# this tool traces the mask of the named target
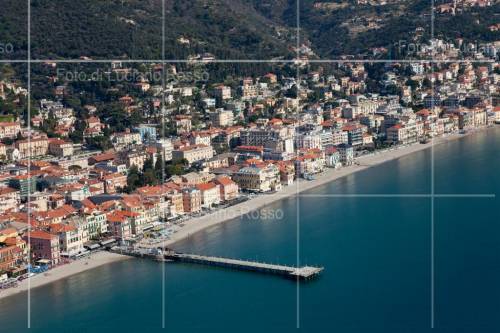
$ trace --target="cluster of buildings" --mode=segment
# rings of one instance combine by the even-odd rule
[[[229,84],[170,83],[163,92],[165,107],[161,109],[161,89],[157,83],[141,80],[133,85],[139,93],[124,92],[119,100],[126,114],[140,114],[144,123],[109,133],[110,126],[96,105],[84,105],[87,116],[83,121],[83,140],[92,140],[106,136],[111,148],[97,152],[71,140],[78,121],[74,110],[63,104],[64,85],[55,87],[54,100],[39,100],[39,112],[29,127],[20,118],[0,122],[0,271],[15,276],[22,274],[28,263],[43,263],[53,266],[84,253],[92,243],[112,238],[122,242],[133,242],[168,221],[199,214],[238,202],[249,193],[268,193],[278,191],[300,179],[312,180],[315,174],[353,164],[357,155],[383,147],[424,142],[429,138],[472,130],[500,122],[499,91],[500,76],[498,63],[445,62],[433,65],[423,62],[386,64],[383,76],[376,78],[376,92],[367,85],[369,74],[365,63],[337,63],[330,72],[320,68],[306,72],[301,79],[270,73],[257,77],[241,77]],[[158,183],[153,183],[130,190],[128,176],[132,167],[144,173],[148,165],[157,165],[159,158],[167,165],[182,165],[180,171]],[[432,41],[439,56],[446,56],[455,49],[444,42]],[[166,124],[155,122],[159,113],[164,116]],[[52,125],[51,133],[43,131],[49,121]],[[497,46],[494,50],[483,56],[496,57]],[[2,82],[2,91],[10,88]],[[120,65],[115,64],[115,70],[123,70]]]
[[[455,15],[459,13],[463,12],[470,8],[475,7],[480,7],[482,8],[491,6],[495,4],[495,1],[489,0],[453,0],[451,1],[444,1],[444,3],[438,5],[436,9],[437,13],[442,14],[448,14]]]

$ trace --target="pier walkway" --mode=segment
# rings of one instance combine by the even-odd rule
[[[323,267],[313,267],[309,266],[297,267],[271,264],[249,261],[218,257],[206,256],[169,251],[165,253],[165,259],[176,261],[192,263],[215,266],[230,268],[234,269],[252,271],[280,275],[294,279],[299,279],[306,280],[316,277],[323,269]]]

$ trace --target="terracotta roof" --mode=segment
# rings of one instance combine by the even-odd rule
[[[188,151],[197,149],[202,148],[206,148],[210,146],[199,144],[197,145],[193,145],[182,147],[177,150],[182,151]]]
[[[0,127],[5,127],[16,126],[20,126],[20,124],[16,122],[0,122]]]
[[[253,151],[262,152],[264,148],[263,146],[239,146],[234,149],[237,151]]]
[[[236,183],[232,180],[232,179],[228,177],[223,176],[221,177],[217,177],[215,181],[220,184],[224,186],[226,186],[231,185]]]
[[[17,192],[19,191],[15,189],[10,187],[1,187],[0,190],[0,195],[14,193],[12,192]]]
[[[326,146],[325,153],[328,154],[332,154],[337,152],[338,150],[333,146],[328,146],[327,148]]]
[[[40,239],[51,240],[55,238],[56,238],[56,236],[44,231],[34,230],[36,231],[31,231],[30,233],[26,233],[25,236],[27,238],[36,239]]]
[[[106,215],[107,216],[107,220],[111,222],[125,222],[126,218],[135,217],[139,216],[139,214],[133,212],[125,211],[114,211]]]
[[[127,196],[123,196],[121,201],[127,206],[130,207],[140,207],[142,203],[141,204],[141,199],[139,195],[125,195]]]
[[[0,235],[8,235],[13,233],[17,233],[17,229],[13,228],[4,228],[6,229],[1,229],[0,231]]]
[[[98,162],[103,161],[112,160],[116,158],[116,155],[113,153],[102,153],[104,154],[100,154],[89,157]]]
[[[205,191],[210,190],[215,188],[217,186],[214,183],[210,182],[209,183],[205,183],[199,184],[196,185],[196,188],[201,191]]]
[[[85,199],[81,201],[82,206],[87,209],[96,209],[97,207],[93,202],[88,199]]]
[[[64,232],[75,231],[76,229],[77,228],[73,226],[68,224],[58,223],[54,223],[56,224],[51,224],[50,227],[49,226],[51,232],[56,233],[60,233]]]
[[[16,245],[21,244],[19,243],[23,244],[26,242],[19,238],[19,236],[15,237],[7,237],[4,242],[7,246]],[[21,251],[23,251],[20,248],[18,249]]]
[[[120,178],[126,177],[126,176],[120,173],[113,173],[111,174],[106,175],[102,178],[105,180],[110,180]]]

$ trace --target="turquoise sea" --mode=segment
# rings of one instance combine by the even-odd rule
[[[307,192],[298,198],[289,198],[265,208],[274,210],[279,218],[258,219],[251,215],[204,231],[177,245],[176,250],[289,264],[320,265],[326,269],[317,280],[299,284],[279,277],[185,264],[166,264],[164,276],[162,264],[138,260],[113,263],[31,291],[31,332],[333,332],[496,332],[500,330],[500,179],[500,128],[436,146],[433,173],[430,149],[360,172]],[[23,294],[0,300],[0,332],[27,332],[27,295]],[[497,197],[479,197],[474,194],[495,194]],[[434,199],[427,195],[433,190],[438,195]],[[433,315],[435,328],[431,329]]]

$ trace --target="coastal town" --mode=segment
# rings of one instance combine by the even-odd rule
[[[149,63],[139,66],[117,61],[98,68],[80,66],[73,68],[49,61],[36,65],[41,93],[35,89],[31,100],[27,103],[28,90],[21,80],[5,74],[0,82],[0,294],[31,276],[49,274],[52,269],[83,260],[92,254],[115,246],[144,251],[178,240],[203,227],[202,219],[218,214],[218,221],[234,218],[239,214],[222,216],[233,207],[262,207],[270,196],[282,193],[296,194],[323,178],[357,169],[360,159],[408,147],[430,147],[436,139],[465,134],[500,124],[500,67],[498,63],[499,42],[470,47],[461,40],[448,41],[433,39],[430,44],[420,46],[410,61],[367,62],[341,61],[325,66],[315,63],[306,44],[298,50],[302,57],[260,74],[235,72],[220,78],[215,72],[217,60],[210,54],[193,55],[187,65]],[[31,118],[23,117],[18,109],[30,106]],[[433,59],[457,59],[449,61],[428,61],[430,54]]]

